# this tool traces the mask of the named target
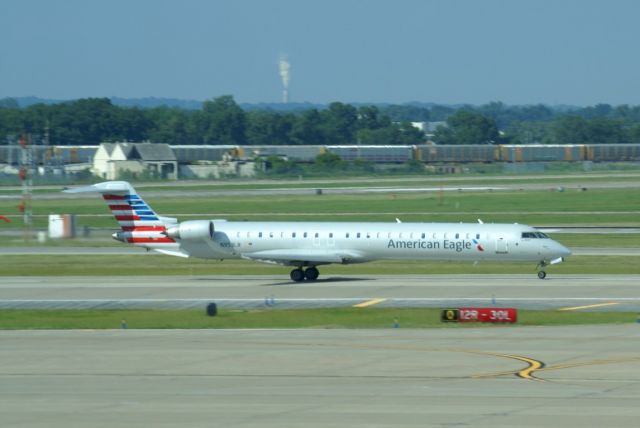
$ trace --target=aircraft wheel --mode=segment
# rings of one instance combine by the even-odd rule
[[[305,276],[307,280],[313,281],[317,279],[319,275],[319,272],[317,268],[313,267],[309,267],[305,272]]]
[[[537,275],[539,279],[545,279],[546,275],[546,272],[541,270],[541,271],[538,272]]]
[[[295,269],[291,271],[290,276],[291,279],[296,282],[300,282],[304,280],[305,276],[305,273],[300,269]]]

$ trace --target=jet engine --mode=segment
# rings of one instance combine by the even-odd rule
[[[191,221],[186,221],[174,226],[167,228],[165,235],[171,238],[183,240],[200,240],[213,239],[215,229],[213,221],[203,220],[195,220]]]

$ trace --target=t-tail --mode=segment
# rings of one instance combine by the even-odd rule
[[[158,216],[154,210],[142,199],[128,182],[120,181],[110,181],[83,187],[64,190],[65,193],[75,193],[96,192],[100,193],[110,209],[121,230],[112,235],[116,240],[142,246],[162,252],[174,252],[170,250],[177,250],[179,246],[174,239],[166,235],[166,229],[176,224],[178,219]]]

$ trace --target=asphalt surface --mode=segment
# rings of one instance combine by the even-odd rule
[[[171,330],[61,331],[0,331],[0,413],[3,426],[45,427],[50,428],[150,426],[159,427],[429,427],[471,426],[488,427],[547,427],[568,426],[591,427],[636,427],[640,416],[640,324],[607,326],[458,328],[419,330],[392,329],[380,330]]]
[[[134,186],[138,189],[151,189],[159,187],[182,187],[186,186],[193,187],[237,186],[242,187],[249,185],[272,185],[276,183],[286,186],[290,184],[299,185],[301,181],[297,179],[245,179],[241,180],[224,181],[216,180],[185,180],[139,183]],[[589,181],[599,177],[608,181],[619,178],[640,178],[640,174],[635,172],[617,173],[613,176],[608,172],[596,173],[591,172],[587,174],[576,173],[566,174],[541,174],[527,175],[523,174],[511,175],[503,174],[492,176],[484,176],[480,179],[484,181],[535,180],[544,179],[557,179],[561,181],[568,179],[584,179]],[[411,182],[426,183],[431,182],[439,184],[443,182],[468,182],[473,179],[466,176],[423,176],[375,177],[373,181],[386,183],[403,182]],[[307,178],[302,182],[319,187],[347,181],[353,182],[370,183],[373,179],[369,177],[351,177],[349,178]],[[61,190],[66,186],[60,185],[37,185],[36,189],[47,190]],[[22,186],[4,186],[3,190],[20,191]]]
[[[257,276],[221,275],[212,276],[50,277],[1,277],[0,282],[0,309],[15,308],[53,308],[118,309],[123,308],[204,309],[208,303],[215,302],[222,308],[276,308],[281,309],[302,308],[340,307],[368,304],[372,307],[424,307],[437,308],[478,306],[513,307],[523,309],[559,309],[596,311],[640,311],[640,275],[550,275],[544,280],[539,280],[533,272],[528,275],[328,275],[314,282],[294,283],[284,276],[274,275]]]
[[[451,179],[447,177],[448,185],[439,185],[443,178],[437,177],[429,180],[422,178],[417,180],[405,179],[392,180],[384,179],[375,179],[376,182],[387,181],[390,185],[372,187],[358,186],[324,187],[322,185],[336,183],[329,180],[323,180],[304,182],[313,186],[304,188],[288,186],[286,182],[282,182],[282,187],[274,188],[236,188],[218,189],[212,188],[196,189],[200,186],[190,184],[191,189],[162,190],[153,189],[154,186],[146,185],[137,186],[137,190],[146,198],[155,197],[204,197],[245,195],[250,196],[289,195],[315,195],[319,188],[326,194],[398,193],[465,192],[476,192],[526,190],[547,190],[562,187],[563,191],[622,188],[635,189],[640,187],[640,182],[631,180],[619,181],[606,175],[585,175],[585,184],[574,183],[564,184],[566,179],[574,180],[583,176],[578,175],[562,176],[528,176],[498,177],[501,183],[494,185],[468,185],[469,178],[462,177],[460,185],[451,184]],[[89,194],[67,194],[54,192],[52,193],[34,193],[33,200],[90,198],[96,196]],[[17,193],[0,195],[0,199],[17,200],[21,198],[21,194]],[[557,178],[557,184],[549,183],[536,183],[534,179],[540,179]],[[531,178],[532,182],[526,183],[509,183],[508,179],[521,180]],[[44,186],[40,189],[63,189],[63,186]],[[415,181],[420,184],[411,187],[403,184],[410,181]],[[604,178],[603,182],[593,182],[592,178]],[[401,186],[393,185],[394,180],[404,182]],[[167,187],[170,183],[162,183],[158,186]],[[211,183],[204,182],[201,186],[211,186]],[[186,185],[184,182],[177,182],[176,186]],[[14,187],[8,187],[4,190],[18,190]],[[481,181],[493,181],[484,177]],[[296,186],[300,182],[292,182]],[[429,182],[434,183],[425,186]]]
[[[323,194],[356,194],[379,193],[424,193],[447,192],[492,192],[520,190],[547,190],[557,188],[553,184],[543,183],[533,183],[511,184],[507,183],[494,186],[475,186],[471,185],[449,186],[409,187],[403,186],[367,187],[347,187],[313,188],[294,188],[288,187],[263,189],[193,190],[172,190],[156,191],[152,190],[141,192],[142,196],[146,198],[157,197],[200,197],[233,196],[308,195],[316,195],[317,190],[321,189]],[[571,184],[564,187],[565,191],[588,189],[635,189],[640,187],[640,182],[626,181],[619,182],[611,181],[612,182],[590,183],[586,186]],[[65,198],[75,199],[78,195],[58,194],[35,194],[33,199],[57,199]],[[10,199],[17,199],[12,195],[4,197]]]

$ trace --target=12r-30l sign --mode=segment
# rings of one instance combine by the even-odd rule
[[[514,308],[457,308],[455,309],[444,309],[442,312],[442,321],[447,322],[478,322],[501,323],[515,323],[517,320],[517,310]]]

